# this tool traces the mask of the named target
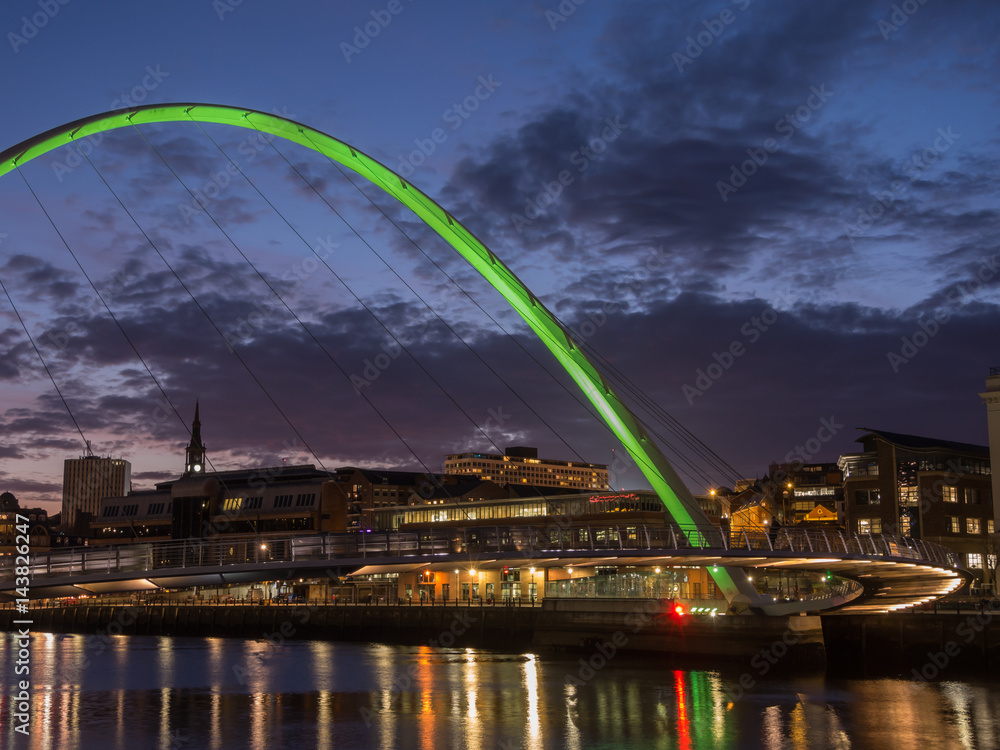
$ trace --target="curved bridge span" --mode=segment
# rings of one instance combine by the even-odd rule
[[[618,526],[570,525],[553,534],[550,529],[535,527],[468,527],[420,531],[291,536],[248,536],[147,543],[52,551],[33,555],[29,578],[31,598],[48,598],[202,586],[212,586],[303,577],[418,571],[445,571],[459,567],[491,570],[509,566],[543,568],[555,567],[658,566],[730,567],[765,571],[829,571],[846,583],[802,601],[768,603],[766,612],[777,615],[837,608],[844,612],[882,612],[915,605],[954,591],[968,579],[953,553],[938,545],[890,536],[786,529],[776,534],[739,532],[727,535],[718,529],[640,526],[627,535]],[[0,568],[0,597],[13,598],[16,585],[12,566]]]
[[[56,148],[78,144],[87,137],[115,130],[159,123],[189,123],[225,125],[273,135],[309,149],[358,174],[408,208],[459,253],[512,306],[570,376],[626,450],[664,504],[671,518],[686,533],[711,524],[677,473],[633,413],[558,319],[494,252],[443,207],[409,181],[359,149],[328,134],[281,116],[233,106],[201,103],[174,103],[142,105],[86,117],[46,131],[0,153],[0,178]],[[710,574],[728,600],[757,601],[757,592],[740,570],[716,565]]]
[[[469,528],[407,533],[193,540],[34,554],[28,577],[33,597],[57,596],[251,581],[328,568],[352,573],[360,566],[455,566],[463,563],[485,568],[518,562],[536,567],[618,565],[704,566],[729,602],[743,602],[770,615],[802,610],[802,602],[776,603],[758,593],[744,571],[748,569],[825,570],[857,584],[839,600],[813,601],[809,609],[836,607],[857,611],[883,611],[929,600],[955,590],[969,577],[949,552],[935,545],[887,536],[784,530],[773,538],[765,533],[723,535],[710,521],[644,427],[561,323],[495,254],[448,211],[400,175],[353,146],[313,128],[277,115],[224,105],[187,103],[146,105],[94,115],[54,128],[0,153],[0,178],[49,151],[107,131],[156,123],[211,123],[253,130],[291,141],[359,174],[413,212],[450,245],[513,307],[568,373],[636,463],[676,525],[667,528],[639,527],[641,533],[623,536],[616,527],[581,527],[569,543],[560,535],[556,543],[544,528],[496,528],[491,537],[478,526],[475,541]],[[0,596],[11,596],[16,588],[13,567],[0,568]]]

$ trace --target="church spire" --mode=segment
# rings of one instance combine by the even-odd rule
[[[201,426],[198,400],[196,400],[196,405],[191,434],[191,439],[189,444],[186,449],[185,466],[185,476],[202,473],[205,469],[205,447],[202,442],[201,433]]]
[[[191,444],[192,446],[201,445],[201,425],[199,413],[199,402],[196,398],[196,406],[193,423],[192,424],[192,431]]]

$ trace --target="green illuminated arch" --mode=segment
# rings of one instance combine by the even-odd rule
[[[0,154],[0,177],[42,154],[92,135],[132,125],[189,121],[222,124],[257,130],[292,141],[315,151],[365,177],[414,212],[468,261],[517,311],[567,371],[631,455],[676,522],[685,527],[708,527],[711,523],[660,450],[646,434],[636,418],[614,392],[583,352],[574,344],[568,332],[502,261],[446,210],[398,174],[352,146],[319,131],[277,115],[228,106],[207,104],[167,104],[140,106],[91,116],[41,134]],[[741,569],[718,568],[710,571],[729,601],[738,594],[755,601],[757,594]]]

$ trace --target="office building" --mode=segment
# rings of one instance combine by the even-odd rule
[[[61,523],[65,527],[73,530],[81,519],[81,514],[89,514],[90,518],[96,517],[100,510],[101,501],[106,497],[121,496],[127,493],[131,486],[131,465],[127,460],[108,457],[100,457],[88,454],[77,459],[66,459],[64,463],[63,487],[61,513]]]
[[[609,489],[608,465],[543,459],[539,459],[537,449],[529,447],[511,447],[506,450],[504,455],[477,453],[453,454],[446,456],[444,469],[446,474],[475,476],[482,480],[490,480],[499,485],[518,484],[528,487],[542,488],[549,487],[590,491],[601,491]]]
[[[866,430],[858,442],[862,443],[863,452],[841,455],[837,463],[843,474],[848,529],[860,533],[886,533],[938,543],[958,553],[966,567],[982,579],[989,564],[987,542],[996,526],[989,449],[983,446],[883,431]]]

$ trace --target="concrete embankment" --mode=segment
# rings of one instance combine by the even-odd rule
[[[873,615],[832,615],[823,617],[823,633],[830,667],[834,670],[855,673],[866,671],[901,670],[907,674],[916,669],[916,675],[925,679],[933,679],[951,672],[974,672],[983,673],[1000,668],[1000,612],[973,612],[941,614],[920,613]]]
[[[153,635],[287,639],[321,639],[517,649],[589,650],[600,646],[624,652],[653,652],[678,656],[742,660],[764,652],[791,662],[823,663],[823,640],[819,617],[774,618],[751,616],[728,617],[678,616],[665,610],[658,600],[548,600],[544,606],[531,607],[310,605],[306,604],[241,606],[155,604],[133,605],[81,605],[31,610],[32,631],[105,635]],[[0,630],[13,630],[12,620],[22,617],[11,610],[0,610]]]
[[[92,604],[30,610],[33,632],[256,638],[341,640],[504,649],[555,649],[571,651],[615,651],[740,661],[756,658],[760,662],[791,667],[826,663],[831,670],[850,674],[889,670],[933,680],[950,672],[986,672],[1000,668],[1000,612],[971,612],[940,614],[834,615],[819,617],[708,616],[672,615],[658,600],[549,600],[537,607],[314,605],[310,604],[221,606],[176,604],[110,605]],[[0,610],[0,631],[16,631],[13,620],[25,617],[10,609]]]

